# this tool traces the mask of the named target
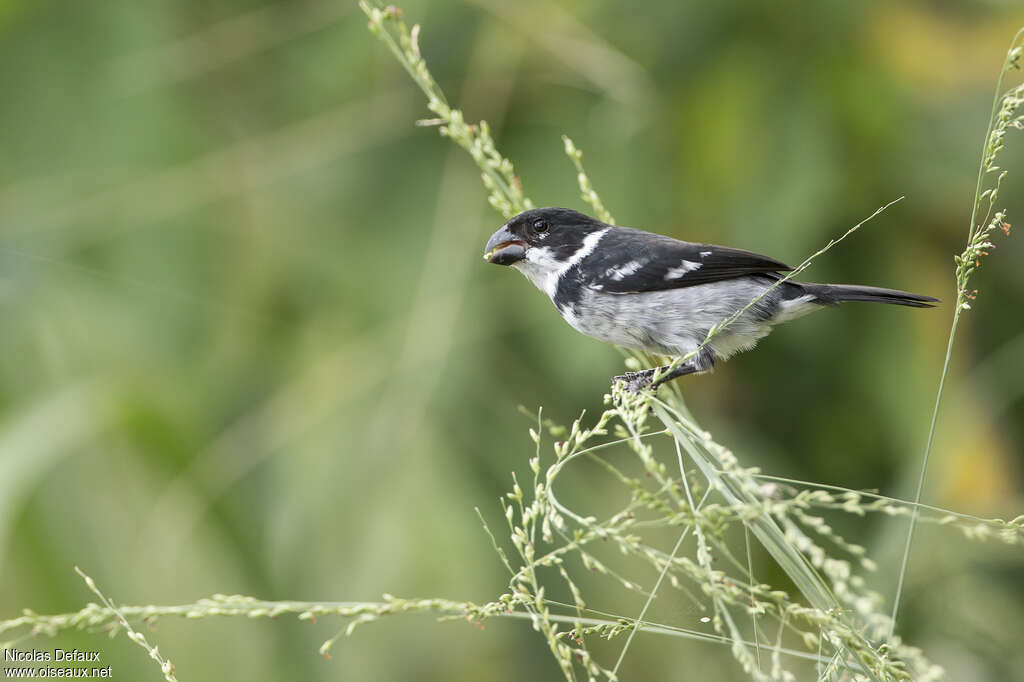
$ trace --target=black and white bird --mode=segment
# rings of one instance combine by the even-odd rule
[[[606,342],[661,355],[681,357],[697,351],[692,358],[658,377],[657,384],[688,374],[710,371],[717,361],[752,347],[775,326],[820,308],[848,301],[869,301],[916,307],[931,307],[938,299],[903,291],[867,286],[805,283],[788,280],[776,286],[702,347],[711,328],[737,313],[794,268],[769,257],[734,248],[687,242],[630,228],[609,225],[574,210],[553,207],[528,210],[512,218],[489,238],[484,257],[491,263],[515,267],[551,299],[561,316],[579,332]],[[653,384],[654,368],[617,377],[635,392]]]

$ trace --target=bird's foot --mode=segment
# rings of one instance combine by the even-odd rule
[[[654,373],[653,369],[632,372],[627,372],[623,375],[613,377],[613,385],[622,382],[625,386],[626,390],[635,394],[651,386]]]
[[[613,385],[620,382],[624,383],[627,390],[635,394],[647,389],[656,389],[666,382],[673,380],[682,376],[709,370],[714,364],[712,359],[710,364],[702,370],[690,361],[673,368],[667,366],[626,373],[613,378]],[[655,381],[655,373],[660,374]]]

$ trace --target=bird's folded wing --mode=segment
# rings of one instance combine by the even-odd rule
[[[794,269],[778,261],[749,251],[713,245],[684,242],[664,236],[627,228],[616,227],[603,236],[599,247],[581,265],[578,277],[585,286],[610,293],[628,293],[663,290],[697,285],[754,274],[771,274]]]

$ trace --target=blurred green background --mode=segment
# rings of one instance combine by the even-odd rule
[[[383,593],[487,601],[503,591],[507,577],[472,509],[478,505],[495,528],[502,524],[496,500],[533,452],[519,404],[567,423],[584,408],[594,413],[622,357],[613,349],[574,333],[523,277],[480,260],[484,241],[502,221],[486,204],[477,171],[462,151],[412,121],[429,115],[418,91],[347,0],[74,2],[8,0],[0,6],[0,616],[74,610],[93,598],[71,568],[77,563],[120,603],[182,603],[221,591],[273,599],[376,600]],[[422,24],[421,49],[440,83],[471,119],[487,118],[536,204],[583,208],[559,135],[573,136],[601,197],[620,222],[687,239],[745,247],[794,264],[892,198],[905,198],[814,265],[807,279],[893,286],[953,300],[952,254],[962,249],[994,78],[1024,9],[1012,2],[534,2],[409,0],[405,19]],[[780,328],[758,348],[683,386],[692,410],[745,463],[781,475],[912,498],[952,310],[948,304],[935,311],[850,305]],[[559,677],[542,641],[522,622],[488,622],[483,630],[420,616],[374,623],[338,644],[330,661],[315,652],[341,622],[162,620],[150,638],[175,662],[180,680],[533,680]],[[972,281],[981,294],[962,325],[925,494],[928,503],[970,513],[1011,518],[1024,508],[1020,451],[1024,438],[1024,275],[1021,236],[1005,237]],[[959,680],[1024,680],[1024,552],[994,544],[970,544],[950,529],[923,527],[916,539],[901,614],[901,631]],[[725,647],[641,635],[626,660],[624,679],[745,680]],[[907,521],[870,518],[836,521],[845,535],[868,546],[881,565],[871,584],[891,597]],[[35,645],[101,648],[117,679],[159,679],[158,669],[129,640],[69,635]],[[1024,135],[1012,130],[1001,165],[1010,171],[1002,195],[1012,223],[1024,216]],[[643,606],[637,595],[602,594],[595,581],[591,605],[634,616]],[[575,500],[603,494],[605,480],[580,473]],[[680,601],[677,624],[701,627]]]

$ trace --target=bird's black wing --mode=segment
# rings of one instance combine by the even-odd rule
[[[610,293],[631,293],[687,287],[754,274],[771,274],[794,269],[781,262],[749,251],[713,245],[685,242],[660,235],[627,228],[616,227],[605,234],[596,250],[587,257],[581,265],[578,276],[582,285]]]

